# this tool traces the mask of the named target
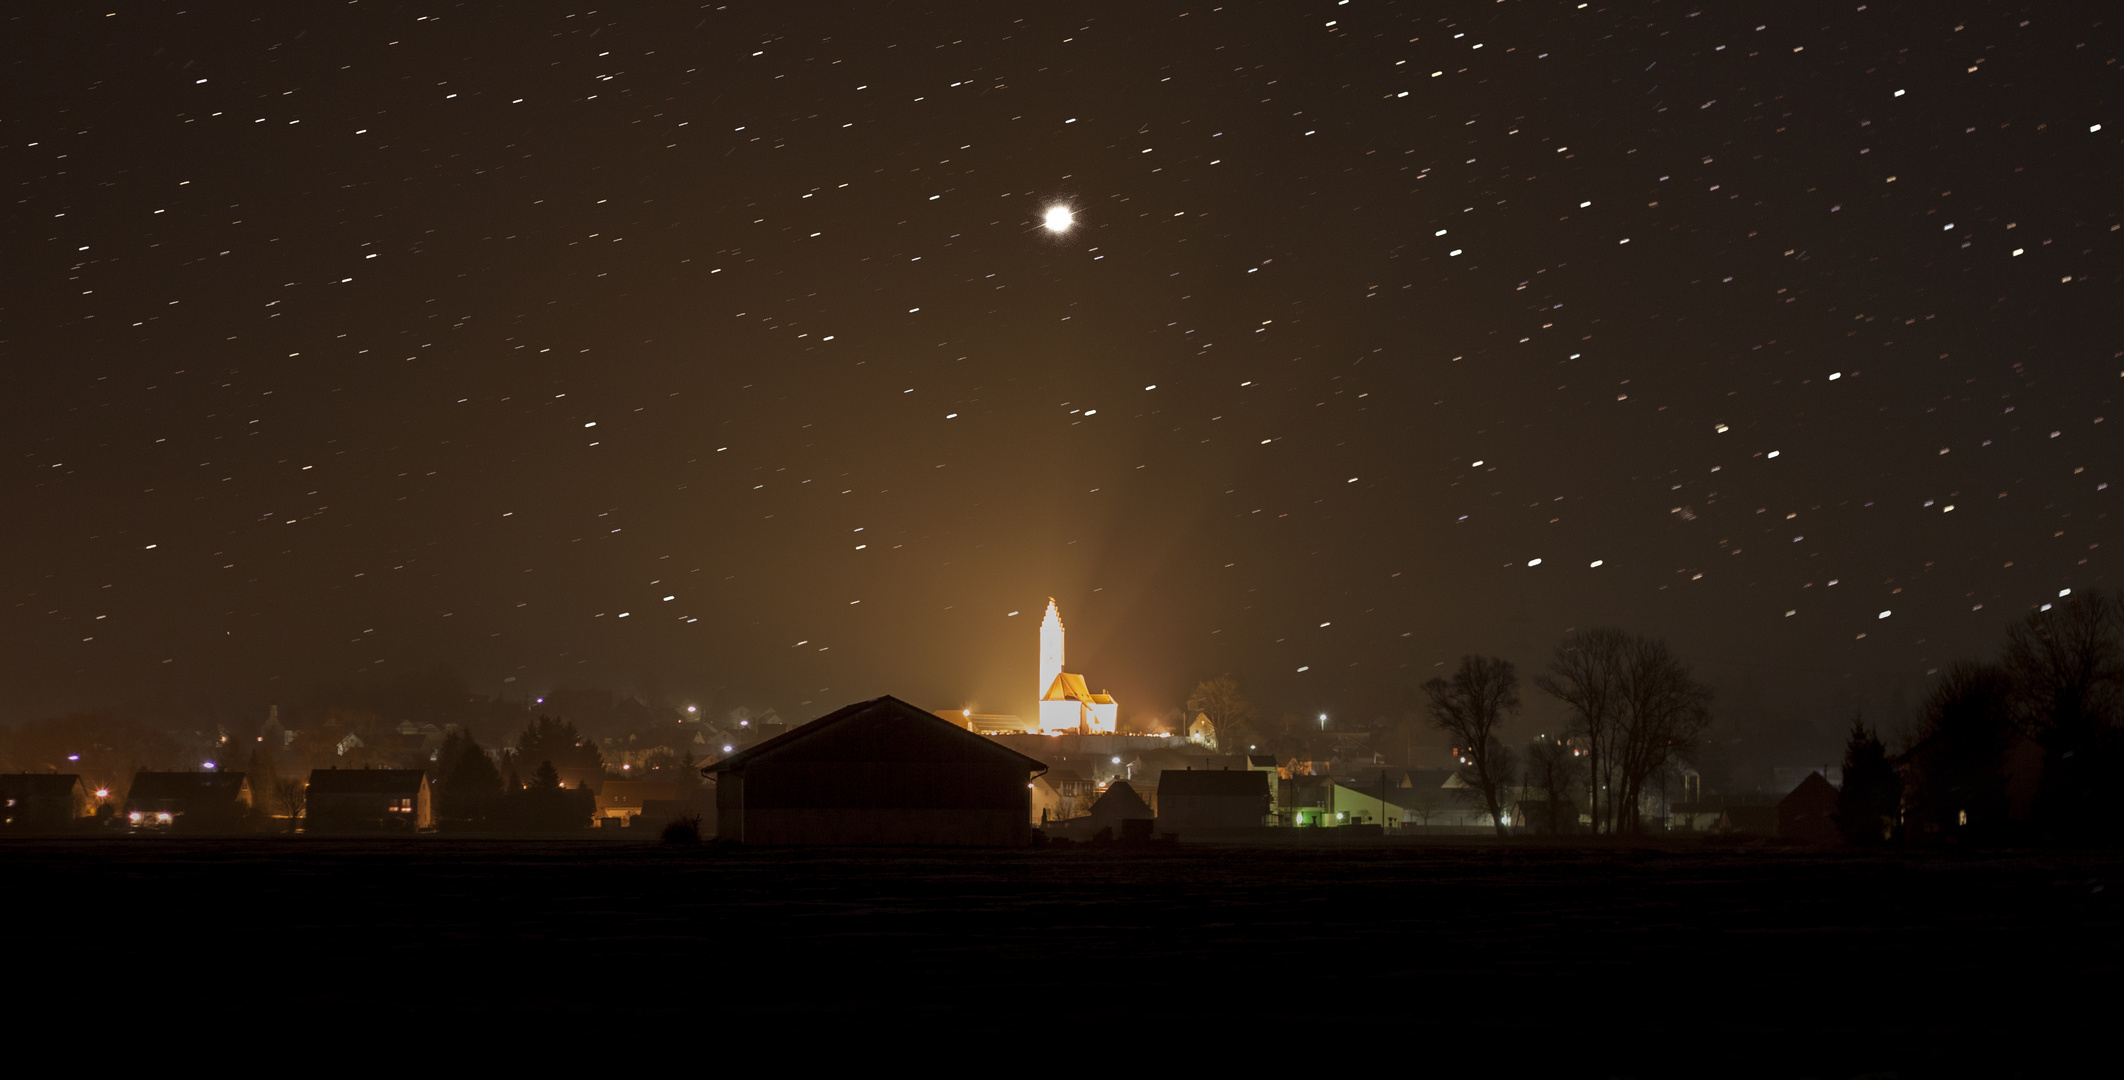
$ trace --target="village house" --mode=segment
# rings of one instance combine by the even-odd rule
[[[305,831],[417,831],[432,828],[433,822],[429,783],[424,769],[320,769],[310,772],[305,803]]]
[[[1814,844],[1837,844],[1843,840],[1834,818],[1839,792],[1820,771],[1807,774],[1793,790],[1776,804],[1777,834],[1779,838]]]
[[[1033,817],[1040,822],[1068,820],[1084,815],[1096,799],[1101,789],[1099,781],[1087,778],[1073,768],[1054,768],[1038,777],[1033,783],[1031,796]]]
[[[1296,827],[1329,827],[1364,824],[1399,829],[1406,824],[1441,824],[1445,817],[1438,812],[1450,801],[1436,785],[1438,779],[1416,770],[1370,768],[1368,779],[1297,775],[1280,781],[1280,824]]]
[[[188,831],[234,828],[240,826],[253,807],[253,794],[244,772],[154,772],[143,771],[136,773],[123,806],[128,823],[135,828],[181,828]]]
[[[1030,798],[1034,779],[1046,765],[891,696],[850,705],[777,737],[751,746],[701,770],[716,783],[717,835],[726,841],[771,845],[1027,846],[1031,841]]]
[[[0,774],[0,825],[13,830],[36,831],[65,829],[91,814],[91,798],[78,774],[36,773]]]
[[[1152,836],[1155,813],[1129,780],[1118,780],[1112,782],[1083,815],[1063,821],[1053,822],[1046,826],[1046,836],[1082,841],[1104,838],[1113,840],[1134,839],[1147,840]]]
[[[606,780],[595,797],[595,817],[600,827],[629,827],[654,804],[674,802],[681,798],[680,783],[670,780]]]
[[[1148,839],[1152,831],[1155,815],[1150,805],[1139,795],[1130,781],[1121,780],[1113,782],[1092,806],[1087,817],[1094,836],[1110,828],[1113,839]]]

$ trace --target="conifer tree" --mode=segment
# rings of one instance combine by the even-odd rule
[[[494,802],[503,794],[504,780],[485,751],[468,732],[461,737],[454,732],[449,739],[457,745],[446,742],[439,765],[443,770],[436,804],[441,817],[462,821],[485,819]]]
[[[1888,759],[1885,746],[1860,718],[1855,717],[1848,739],[1843,764],[1843,786],[1838,796],[1835,820],[1847,843],[1869,845],[1881,843],[1892,831],[1899,819],[1903,780]]]

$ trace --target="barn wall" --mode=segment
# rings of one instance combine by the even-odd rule
[[[1028,812],[1027,768],[1016,762],[925,762],[769,761],[746,767],[744,804],[747,810],[778,809],[1008,809],[1024,815]]]
[[[743,842],[754,845],[825,846],[910,846],[1005,847],[1029,845],[1032,836],[1024,805],[1007,809],[865,808],[750,808],[744,813]]]
[[[716,835],[719,840],[742,843],[745,839],[745,772],[725,772],[715,777]]]

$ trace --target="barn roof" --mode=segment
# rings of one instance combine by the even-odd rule
[[[246,785],[246,775],[242,772],[159,772],[141,771],[136,773],[128,792],[128,801],[147,800],[176,800],[202,798],[233,802],[241,798]]]
[[[0,774],[0,793],[4,793],[8,798],[21,799],[44,798],[70,798],[71,790],[82,783],[79,774],[39,773]]]
[[[850,705],[702,768],[704,776],[735,771],[764,760],[859,762],[1015,762],[1031,772],[1045,771],[1048,766],[989,738],[969,731],[890,695]]]
[[[0,790],[20,799],[50,799],[54,797],[66,797],[81,780],[80,772],[17,772],[0,776]]]
[[[316,769],[311,772],[309,780],[310,794],[341,795],[359,794],[409,796],[417,794],[425,778],[425,770],[397,769]]]

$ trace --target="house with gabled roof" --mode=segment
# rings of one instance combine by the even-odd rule
[[[123,806],[130,826],[149,829],[178,827],[191,830],[233,828],[240,825],[253,807],[253,793],[244,772],[217,771],[195,772],[162,772],[136,771]]]
[[[433,826],[430,786],[424,769],[314,769],[309,776],[305,806],[305,831],[418,831]]]
[[[889,695],[848,706],[702,768],[715,785],[719,839],[754,845],[944,846],[1023,846],[1031,843],[1031,785],[1047,765]]]
[[[1820,771],[1810,773],[1776,804],[1777,834],[1780,838],[1815,844],[1840,844],[1843,838],[1835,820],[1839,791]]]
[[[0,774],[0,826],[16,830],[53,830],[69,828],[91,814],[89,793],[78,774],[38,773]]]
[[[1085,813],[1077,817],[1045,824],[1046,835],[1050,838],[1065,838],[1075,841],[1141,839],[1148,840],[1152,835],[1156,813],[1130,780],[1114,780],[1101,791]]]
[[[595,817],[599,824],[608,827],[627,827],[636,824],[635,819],[644,814],[652,803],[669,803],[679,801],[683,795],[677,780],[628,779],[624,780],[606,780],[595,796]],[[662,825],[663,821],[653,821],[655,825]]]

